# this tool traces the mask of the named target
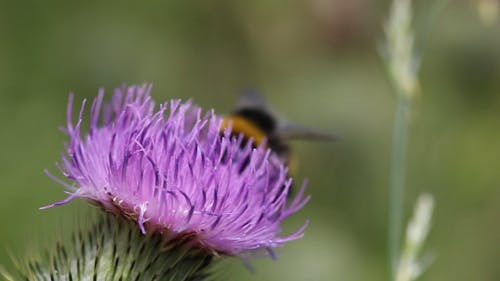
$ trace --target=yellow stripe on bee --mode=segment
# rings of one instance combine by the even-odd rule
[[[289,156],[288,162],[284,164],[288,167],[288,173],[291,175],[295,174],[295,173],[298,169],[298,163],[293,156]]]
[[[250,121],[245,118],[237,116],[230,116],[224,119],[222,125],[222,130],[230,126],[231,126],[233,134],[237,135],[242,133],[246,138],[252,138],[255,145],[258,146],[263,142],[266,137],[265,133],[259,128]]]

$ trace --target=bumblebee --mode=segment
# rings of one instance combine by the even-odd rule
[[[292,157],[289,141],[294,139],[313,140],[324,140],[331,141],[339,138],[333,135],[327,134],[314,129],[297,124],[292,123],[282,118],[279,118],[261,95],[257,91],[251,90],[242,93],[233,112],[223,119],[222,129],[232,126],[232,135],[237,136],[242,134],[244,138],[244,146],[251,138],[253,141],[253,146],[259,146],[265,141],[265,145],[275,153],[279,158],[291,171],[295,170],[295,166]]]

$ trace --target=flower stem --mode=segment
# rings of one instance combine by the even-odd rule
[[[386,48],[384,53],[389,74],[396,92],[397,106],[394,123],[393,140],[389,181],[388,236],[388,262],[390,273],[390,280],[395,281],[400,251],[404,201],[405,178],[409,115],[413,98],[417,95],[419,88],[418,78],[419,60],[415,53],[415,39],[412,24],[412,9],[411,0],[393,0],[390,11],[389,17],[384,27],[386,35]]]
[[[395,275],[397,268],[397,262],[399,257],[403,215],[405,186],[406,168],[406,162],[408,131],[408,120],[412,100],[403,94],[399,94],[397,101],[397,108],[394,122],[393,140],[390,175],[389,192],[389,211],[388,215],[389,221],[388,238],[389,256],[389,260],[391,275],[391,280],[395,280]]]

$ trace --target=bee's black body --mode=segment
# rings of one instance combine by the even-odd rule
[[[278,122],[271,114],[271,113],[262,108],[244,107],[236,110],[231,114],[229,118],[241,118],[248,121],[248,123],[259,129],[260,133],[264,135],[266,140],[266,146],[279,156],[287,166],[289,163],[290,147],[287,141],[280,136],[278,129]],[[243,146],[250,138],[255,139],[259,139],[259,136],[257,136],[250,130],[244,124],[239,128],[235,128],[237,132],[243,133],[245,140]]]
[[[245,146],[251,138],[253,141],[253,146],[258,146],[264,143],[271,151],[275,153],[290,170],[294,170],[291,152],[289,144],[289,139],[307,139],[332,140],[337,138],[309,128],[293,124],[277,117],[264,100],[256,91],[247,91],[242,94],[235,110],[224,119],[223,128],[231,126],[233,135],[243,135],[244,139],[242,146]]]

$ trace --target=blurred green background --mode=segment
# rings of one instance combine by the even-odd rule
[[[230,111],[239,92],[248,87],[259,88],[278,111],[290,119],[342,135],[342,141],[331,143],[296,142],[293,146],[300,161],[298,180],[309,178],[309,191],[313,198],[309,205],[286,223],[288,232],[308,218],[312,221],[303,239],[288,244],[280,250],[280,260],[255,259],[256,274],[249,273],[237,260],[227,261],[221,268],[227,280],[387,280],[386,249],[388,171],[395,100],[382,62],[375,49],[382,36],[382,25],[388,9],[388,1],[351,0],[253,1],[83,1],[1,1],[0,7],[0,263],[9,269],[12,264],[9,254],[18,257],[51,239],[63,236],[73,228],[74,218],[88,211],[87,204],[80,202],[45,211],[38,211],[39,206],[64,198],[63,188],[43,174],[45,167],[55,172],[54,163],[59,161],[66,137],[56,128],[65,122],[65,109],[68,93],[74,91],[78,100],[95,95],[100,86],[109,90],[124,83],[154,82],[153,95],[156,100],[193,97],[198,104],[222,114]],[[433,227],[426,248],[438,258],[421,280],[500,280],[500,35],[500,23],[485,26],[478,18],[476,1],[450,1],[446,7],[436,13],[436,1],[422,0],[416,3],[417,27],[425,55],[421,75],[422,95],[418,98],[412,116],[410,139],[406,217],[410,212],[415,198],[422,190],[434,193],[437,203]]]

